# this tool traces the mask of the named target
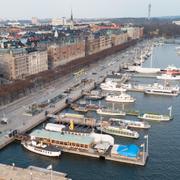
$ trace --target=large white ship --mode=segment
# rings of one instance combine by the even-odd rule
[[[180,91],[180,88],[177,86],[166,86],[156,83],[154,83],[153,86],[145,88],[144,93],[153,95],[157,95],[170,96],[178,96]]]

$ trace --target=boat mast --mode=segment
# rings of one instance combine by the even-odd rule
[[[153,48],[152,46],[152,51],[151,55],[150,66],[152,69],[153,61]]]

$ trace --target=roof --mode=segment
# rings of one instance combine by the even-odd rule
[[[133,144],[129,144],[131,145],[119,145],[119,147],[117,149],[118,154],[132,158],[137,157],[139,153],[140,150],[138,146]]]
[[[92,143],[93,143],[94,140],[95,139],[89,136],[84,136],[69,134],[62,134],[58,132],[56,132],[48,131],[43,129],[41,130],[36,130],[31,133],[30,136],[33,136],[37,138],[44,138],[54,140],[66,142],[76,143],[88,145]]]

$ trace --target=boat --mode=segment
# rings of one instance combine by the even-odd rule
[[[172,65],[168,65],[167,68],[164,69],[163,72],[164,73],[172,75],[180,75],[180,68],[175,67],[177,66]]]
[[[71,104],[71,108],[75,111],[79,112],[86,113],[88,112],[88,108],[87,110],[86,106],[81,106],[78,104]]]
[[[115,126],[108,123],[107,125],[102,125],[99,127],[97,127],[97,129],[105,133],[118,136],[131,138],[135,138],[135,139],[139,138],[139,133],[135,131],[133,131],[127,128],[127,126],[118,125],[117,127],[117,125]]]
[[[159,72],[162,70],[159,68],[149,68],[141,67],[137,67],[135,70],[136,72],[146,74],[154,74]]]
[[[168,121],[173,119],[172,112],[172,106],[168,108],[169,112],[169,114],[167,115],[158,114],[152,113],[148,113],[140,114],[138,117],[138,118],[146,120],[159,121]]]
[[[120,119],[110,118],[109,120],[111,121],[118,122],[122,124],[126,124],[128,127],[133,128],[145,129],[149,129],[151,126],[148,122],[144,121],[136,121],[132,120]]]
[[[145,88],[144,91],[145,94],[157,95],[170,96],[178,96],[180,91],[180,88],[177,86],[164,86],[160,84],[156,83],[154,83],[153,86]]]
[[[160,76],[155,77],[158,79],[165,80],[180,80],[180,75],[178,76],[173,75],[169,74],[163,74]]]
[[[150,67],[144,68],[146,67],[142,67],[142,63],[141,62],[141,66],[137,67],[135,71],[139,73],[148,74],[152,74],[160,72],[162,70],[159,68],[154,68],[152,67],[153,59],[153,48],[152,51],[151,56]],[[141,58],[142,60],[142,57]]]
[[[115,82],[109,81],[108,81],[104,83],[101,83],[100,87],[102,90],[109,91],[110,91],[125,92],[126,90],[127,89],[123,88]]]
[[[139,114],[138,118],[146,120],[159,121],[168,121],[172,119],[173,118],[168,115],[164,115],[149,113],[145,113],[140,115]]]
[[[42,155],[50,157],[59,157],[61,155],[61,151],[59,150],[53,146],[49,146],[45,144],[39,143],[37,141],[31,140],[33,141],[22,141],[22,143],[20,143],[24,146],[23,147],[32,152]]]
[[[100,100],[104,98],[106,96],[104,95],[99,91],[94,90],[94,91],[83,93],[84,96],[85,94],[85,99],[92,100]]]
[[[118,110],[111,109],[105,108],[99,108],[98,110],[97,108],[97,112],[96,110],[97,114],[102,115],[117,116],[125,116],[126,114],[126,112]]]
[[[104,99],[107,101],[115,102],[126,103],[130,103],[135,102],[135,98],[134,98],[129,95],[125,93],[121,93],[120,95],[109,95]]]

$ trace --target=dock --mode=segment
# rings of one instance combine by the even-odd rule
[[[46,169],[33,166],[31,166],[27,168],[23,168],[17,167],[13,164],[12,166],[1,164],[0,165],[0,180],[28,180],[26,179],[41,180],[39,179],[47,180],[51,179],[52,176],[53,180],[72,180],[68,178],[67,179],[67,174],[65,173],[55,171]]]

